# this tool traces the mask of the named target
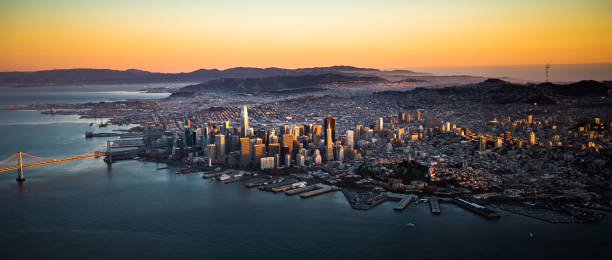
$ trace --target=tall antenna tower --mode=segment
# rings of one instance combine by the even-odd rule
[[[550,82],[550,64],[546,64],[545,69],[545,74],[546,82]]]

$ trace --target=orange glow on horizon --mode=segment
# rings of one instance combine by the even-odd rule
[[[263,1],[257,4],[239,1],[201,3],[197,1],[156,1],[150,4],[113,1],[83,3],[64,0],[51,3],[32,1],[10,1],[0,3],[0,30],[4,38],[0,43],[0,71],[25,71],[62,68],[82,68],[139,69],[162,72],[185,72],[203,68],[226,68],[240,66],[289,68],[342,65],[388,69],[397,68],[449,66],[592,63],[612,62],[612,2],[598,0],[576,1],[499,1],[483,3],[473,0],[461,4],[448,0],[436,0],[425,3],[397,1],[368,2],[364,1],[340,1],[330,4],[318,0],[301,3],[286,3],[282,1]],[[547,10],[545,15],[539,10]]]

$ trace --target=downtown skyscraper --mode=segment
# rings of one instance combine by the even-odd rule
[[[247,137],[248,129],[248,113],[247,106],[245,105],[242,110],[241,115],[241,137]]]

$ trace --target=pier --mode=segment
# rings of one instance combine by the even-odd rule
[[[460,198],[456,198],[452,200],[455,204],[463,208],[473,212],[477,214],[486,218],[500,218],[500,214],[496,212],[478,204],[470,202]]]
[[[315,185],[309,185],[311,186],[307,186],[299,188],[293,189],[286,191],[285,192],[286,195],[290,196],[298,194],[305,192],[311,191],[317,189],[317,186]]]
[[[429,201],[430,203],[430,207],[432,215],[433,214],[439,214],[441,213],[440,209],[439,200],[437,196],[432,196]]]
[[[248,188],[258,187],[259,186],[268,184],[274,181],[274,179],[266,178],[268,179],[261,178],[258,178],[251,180],[244,185]]]
[[[322,184],[318,184],[320,185],[315,185],[321,188],[310,191],[304,193],[299,196],[302,198],[308,198],[326,193],[336,190],[335,187],[331,186],[324,185]]]
[[[399,211],[403,210],[413,201],[414,197],[414,195],[410,195],[400,194],[388,192],[384,195],[390,200],[399,201],[394,207],[393,209]]]

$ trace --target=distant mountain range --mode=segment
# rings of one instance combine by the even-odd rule
[[[40,86],[65,85],[121,84],[154,83],[187,82],[202,82],[222,78],[256,78],[280,76],[294,76],[316,74],[330,74],[379,72],[379,69],[351,67],[353,66],[333,66],[329,67],[321,67],[290,69],[272,67],[268,68],[238,67],[223,70],[213,69],[202,69],[186,73],[158,73],[132,69],[121,71],[122,70],[99,69],[67,69],[49,70],[30,72],[0,72],[0,86]]]
[[[225,78],[213,80],[199,84],[187,86],[182,88],[172,95],[177,96],[188,96],[192,93],[217,92],[228,92],[232,91],[246,93],[281,92],[308,90],[316,90],[315,86],[321,86],[333,84],[368,84],[385,83],[390,82],[385,79],[379,77],[369,76],[358,76],[330,73],[312,75],[311,74],[292,76],[278,76],[259,78]]]

